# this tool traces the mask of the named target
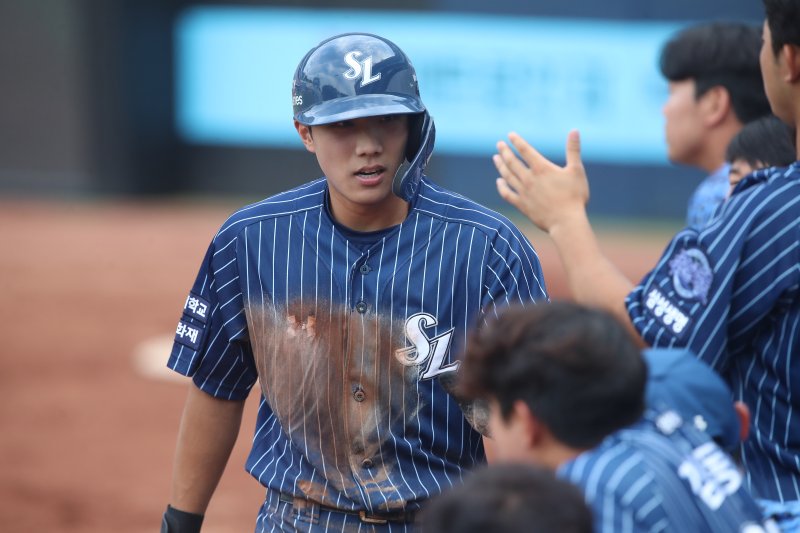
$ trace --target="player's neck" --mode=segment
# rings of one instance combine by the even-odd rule
[[[531,449],[531,462],[548,468],[552,470],[556,470],[562,465],[575,458],[586,450],[572,447],[561,442],[554,438],[550,438],[539,442],[535,449]]]
[[[794,62],[788,65],[790,79],[788,88],[784,93],[783,98],[787,98],[786,105],[787,113],[775,113],[795,130],[795,138],[796,158],[800,161],[800,57],[800,46],[792,45],[793,52],[792,56]],[[781,107],[780,101],[777,107]],[[775,104],[772,109],[775,110]]]
[[[732,127],[729,124],[724,127],[721,127],[713,132],[709,133],[704,149],[699,153],[694,166],[701,168],[708,174],[712,174],[721,168],[726,163],[725,155],[728,144],[733,137],[741,128],[739,125],[738,128]]]
[[[369,232],[383,230],[397,225],[403,222],[408,214],[409,204],[401,199],[394,196],[379,204],[358,204],[344,199],[330,198],[329,204],[330,214],[336,222],[352,230],[362,232]]]
[[[795,137],[796,159],[800,161],[800,131],[798,131],[800,128],[800,86],[795,91],[793,101],[794,102],[793,119],[790,125],[795,131]]]
[[[796,146],[796,160],[800,160],[800,134],[796,134],[796,140],[795,138]]]

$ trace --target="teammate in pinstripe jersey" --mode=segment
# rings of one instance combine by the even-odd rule
[[[797,356],[800,339],[800,161],[787,167],[760,170],[742,180],[705,230],[684,230],[674,237],[653,271],[635,287],[601,254],[585,212],[589,186],[580,159],[578,132],[571,132],[568,142],[566,167],[559,167],[539,156],[522,138],[512,135],[511,140],[533,171],[523,167],[505,143],[499,143],[495,163],[502,176],[497,185],[501,196],[520,209],[552,236],[566,267],[571,288],[578,301],[611,309],[645,343],[660,347],[688,347],[724,377],[738,400],[745,402],[752,414],[750,437],[743,445],[742,453],[749,488],[780,521],[783,529],[800,532],[800,361]],[[800,0],[764,0],[766,12],[760,61],[767,96],[774,114],[796,130],[800,116]]]
[[[627,331],[610,313],[565,302],[555,302],[551,305],[532,308],[507,307],[500,316],[475,334],[468,344],[461,373],[465,395],[490,401],[489,428],[497,461],[532,463],[555,470],[559,476],[579,486],[593,512],[596,533],[679,531],[684,532],[777,532],[774,522],[764,519],[760,508],[744,487],[742,476],[731,458],[707,436],[673,410],[645,410],[646,365],[639,350]],[[729,397],[723,393],[722,400],[733,411]]]
[[[674,34],[664,46],[659,57],[660,71],[668,83],[668,96],[662,109],[667,155],[671,162],[695,167],[704,171],[706,176],[695,189],[689,199],[685,225],[699,230],[704,227],[727,196],[729,167],[725,159],[725,147],[744,125],[770,112],[759,70],[760,28],[754,25],[737,22],[712,21],[689,26]]]
[[[586,498],[592,505],[595,518],[595,531],[599,533],[619,533],[645,531],[761,532],[779,532],[773,520],[764,520],[761,509],[744,487],[741,474],[728,454],[672,410],[662,412],[648,411],[640,422],[611,434],[596,448],[585,452],[559,466],[558,475],[583,489]]]
[[[244,400],[258,379],[262,395],[247,469],[268,491],[258,515],[255,531],[411,531],[414,513],[425,500],[460,482],[465,471],[484,461],[483,437],[467,421],[473,411],[450,394],[468,328],[494,314],[497,307],[548,301],[538,257],[529,241],[506,218],[429,181],[422,173],[433,148],[434,123],[420,100],[416,76],[406,55],[390,41],[369,34],[346,34],[321,42],[302,59],[292,84],[296,128],[306,148],[316,155],[325,177],[234,212],[214,237],[184,308],[168,365],[193,379],[179,438],[171,502],[165,515],[165,530],[178,532],[185,517],[200,522],[238,430]]]

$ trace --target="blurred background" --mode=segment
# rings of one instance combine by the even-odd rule
[[[0,380],[6,402],[0,402],[0,522],[2,531],[155,531],[169,496],[172,454],[187,382],[162,372],[185,296],[212,235],[232,209],[320,176],[315,159],[302,148],[291,123],[290,93],[293,70],[305,52],[327,36],[348,31],[367,31],[389,37],[408,53],[417,70],[423,99],[437,123],[437,145],[428,173],[434,181],[509,214],[531,238],[542,259],[551,295],[567,298],[556,255],[548,239],[503,206],[494,188],[493,145],[510,131],[518,131],[548,156],[561,161],[567,131],[580,128],[592,191],[589,213],[598,224],[604,250],[635,280],[653,264],[673,231],[680,229],[690,193],[703,176],[699,170],[668,164],[660,112],[668,89],[657,68],[659,48],[675,30],[698,21],[719,19],[761,23],[762,4],[754,0],[566,0],[402,0],[197,2],[180,0],[5,0],[0,3]],[[204,532],[251,531],[263,490],[242,469],[253,426],[255,401],[250,401],[237,447],[211,507]]]
[[[314,159],[306,155],[292,127],[289,100],[293,70],[304,53],[323,38],[342,31],[372,31],[396,41],[410,56],[418,71],[423,98],[437,122],[437,148],[428,174],[444,185],[497,206],[490,155],[496,141],[516,129],[549,156],[560,158],[568,129],[580,128],[584,139],[585,158],[594,187],[590,210],[599,215],[680,218],[701,171],[673,166],[666,161],[661,111],[667,88],[657,69],[658,50],[670,33],[693,21],[719,18],[760,23],[762,5],[755,0],[647,0],[571,1],[455,0],[244,2],[207,2],[136,0],[7,0],[0,6],[0,71],[2,134],[0,145],[0,193],[68,197],[120,195],[153,196],[183,194],[244,195],[259,198],[320,175]]]

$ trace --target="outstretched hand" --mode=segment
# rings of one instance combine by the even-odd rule
[[[568,134],[566,149],[566,165],[562,167],[555,164],[543,156],[520,136],[515,133],[509,133],[509,140],[522,157],[518,157],[504,141],[498,141],[497,146],[498,154],[493,155],[493,161],[501,176],[497,180],[497,188],[501,197],[519,210],[541,229],[550,232],[556,227],[576,215],[585,214],[585,206],[589,198],[589,186],[580,155],[580,140],[578,132],[574,130]]]

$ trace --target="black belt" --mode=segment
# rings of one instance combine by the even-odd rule
[[[403,510],[380,513],[374,513],[364,510],[349,510],[332,507],[288,494],[280,492],[280,501],[294,504],[296,500],[300,500],[310,505],[316,505],[321,510],[332,512],[341,513],[358,517],[364,523],[380,525],[384,525],[390,522],[405,523],[413,523],[416,515],[416,510]]]

